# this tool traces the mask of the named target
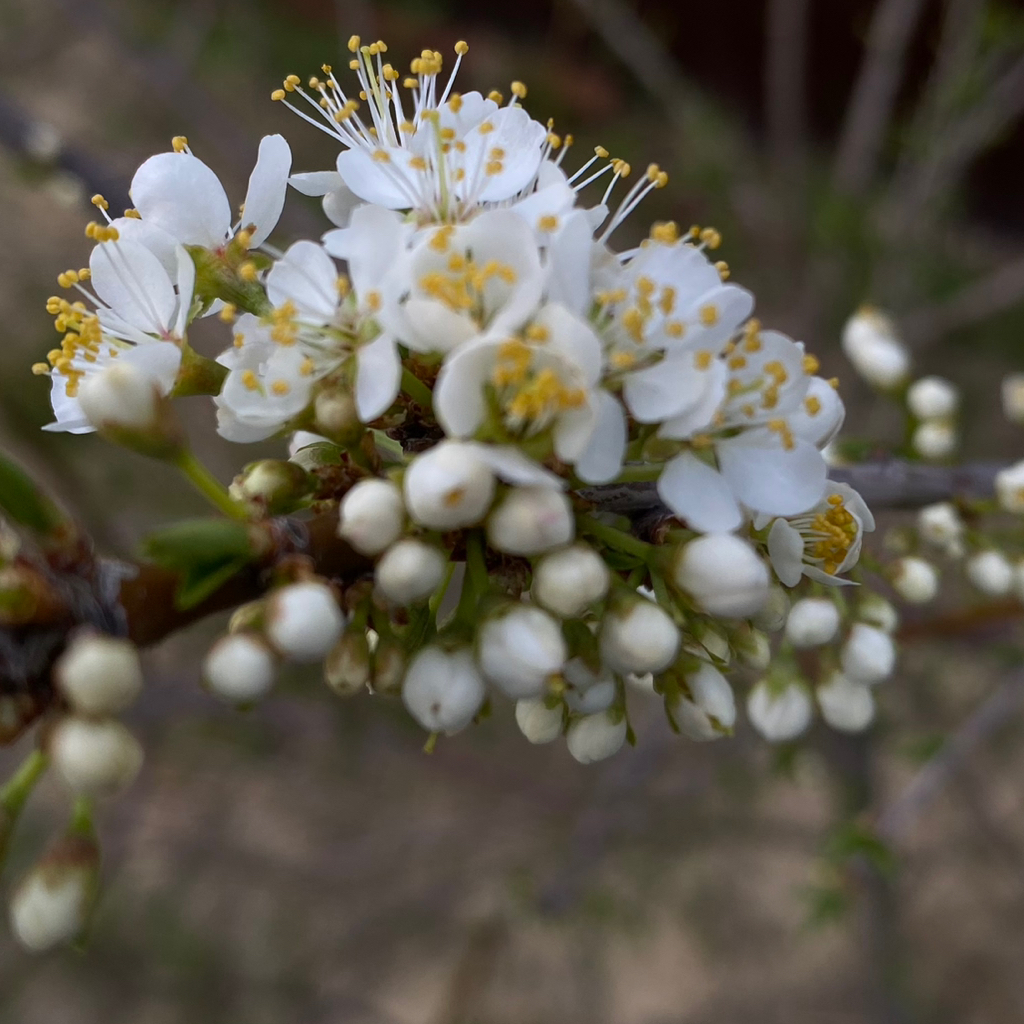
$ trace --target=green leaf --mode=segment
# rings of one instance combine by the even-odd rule
[[[896,855],[874,829],[859,821],[853,821],[842,824],[826,842],[826,858],[836,863],[841,864],[853,857],[860,857],[867,861],[881,874],[887,877],[894,875],[898,864]]]
[[[250,559],[241,559],[225,563],[218,566],[200,566],[186,572],[175,594],[175,605],[180,610],[187,610],[203,602],[249,564]]]
[[[67,518],[55,504],[21,468],[0,454],[0,508],[16,523],[41,534],[53,534],[68,523]]]

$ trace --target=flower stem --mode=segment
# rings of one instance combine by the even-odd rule
[[[79,796],[74,803],[69,831],[74,834],[84,836],[91,836],[94,831],[94,822],[93,817],[94,803],[91,797]]]
[[[659,478],[664,467],[660,464],[626,465],[615,479],[614,483],[639,482],[655,481]]]
[[[432,391],[406,367],[402,368],[402,388],[411,399],[428,412],[432,409]]]
[[[652,545],[637,539],[621,530],[601,522],[587,515],[580,515],[577,520],[580,531],[598,539],[608,547],[633,555],[646,563],[650,558],[654,549]]]
[[[226,489],[196,457],[191,451],[184,451],[175,461],[176,466],[195,488],[200,493],[215,507],[230,518],[244,520],[248,518],[246,511],[230,497]]]
[[[25,758],[15,773],[0,789],[0,808],[12,818],[20,812],[37,782],[48,767],[49,760],[46,754],[37,748]]]

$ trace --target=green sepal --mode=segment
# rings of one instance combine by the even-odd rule
[[[41,535],[54,535],[69,526],[70,522],[59,508],[21,468],[0,454],[0,508],[12,521]]]

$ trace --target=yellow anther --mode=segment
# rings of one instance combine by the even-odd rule
[[[502,173],[504,166],[501,161],[489,161],[485,167],[485,171],[488,176],[493,176]]]
[[[373,160],[380,163],[388,163],[392,160],[389,154],[385,149],[375,149],[372,155]]]
[[[188,147],[188,140],[186,136],[179,135],[172,138],[171,143],[173,151],[177,153],[181,153],[186,151]]]
[[[500,105],[503,101],[503,95],[500,91],[496,90],[491,90],[488,94],[488,99]]]
[[[253,232],[247,228],[243,228],[236,234],[236,241],[240,247],[247,250],[250,247],[253,235]]]
[[[495,130],[492,122],[488,121],[484,121],[476,128],[481,135],[486,135],[491,133]]]
[[[552,215],[543,215],[538,220],[538,230],[542,232],[551,233],[557,231],[559,227],[559,217]]]
[[[806,374],[811,375],[815,374],[820,367],[820,362],[813,354],[806,354],[803,359],[803,369]]]
[[[835,390],[838,390],[840,383],[839,378],[835,377],[829,379],[827,383]]]
[[[679,232],[678,225],[673,221],[655,223],[652,227],[650,233],[651,239],[663,244],[672,245],[678,242],[679,238]]]
[[[616,351],[611,354],[610,359],[613,366],[617,369],[623,370],[628,369],[635,365],[636,361],[636,357],[633,353],[626,351]]]
[[[708,369],[711,365],[713,358],[712,352],[705,350],[700,350],[695,353],[694,358],[695,369],[703,371]]]
[[[259,389],[259,381],[254,371],[250,370],[243,371],[242,378],[243,386],[248,390],[255,391]]]
[[[98,208],[105,210],[109,208],[109,203],[101,194],[97,193],[91,197],[90,203]]]
[[[522,81],[513,81],[510,85],[510,90],[515,97],[519,99],[525,98],[527,94],[527,87]]]
[[[722,239],[720,233],[715,229],[711,227],[707,227],[700,231],[699,238],[708,248],[713,250],[718,248],[721,244]]]
[[[284,396],[288,394],[291,389],[289,384],[284,379],[279,379],[272,382],[270,389],[275,396]]]
[[[253,282],[257,280],[258,274],[258,270],[256,264],[252,261],[245,261],[239,268],[239,275],[244,281]]]
[[[547,328],[539,324],[531,324],[525,331],[526,336],[529,340],[541,343],[547,342],[550,338],[550,333]]]
[[[123,217],[130,219],[137,219],[142,220],[141,215],[137,209],[129,208],[124,210]]]
[[[727,360],[727,365],[730,370],[738,370],[746,368],[747,364],[747,361],[745,357],[741,355],[734,355]]]
[[[677,339],[682,338],[685,334],[685,326],[682,322],[676,321],[668,321],[664,327],[665,333],[669,336]]]
[[[469,52],[469,46],[467,42],[463,40],[460,40],[456,42],[454,49],[457,55],[462,56]]]
[[[222,321],[228,323],[232,322],[237,317],[237,307],[232,303],[225,303],[218,313],[218,318]]]
[[[553,150],[559,149],[562,145],[562,138],[555,133],[550,132],[547,137],[547,142]]]
[[[726,261],[717,261],[714,265],[719,274],[721,280],[724,281],[730,277],[731,271]]]
[[[285,87],[292,86],[293,88],[301,84],[301,78],[295,74],[288,74],[284,80]]]
[[[375,290],[371,290],[366,295],[365,300],[367,308],[370,312],[375,312],[379,311],[382,305],[382,298],[380,293]]]
[[[50,367],[48,363],[44,362],[37,362],[31,366],[31,372],[35,375],[48,375],[50,371]]]
[[[713,326],[718,323],[719,317],[719,312],[717,307],[713,304],[708,304],[701,307],[698,314],[703,325],[708,327]]]
[[[341,274],[336,278],[336,286],[337,292],[340,298],[345,298],[349,293],[351,288],[351,284],[347,275]]]
[[[271,91],[271,97],[272,101],[282,101],[286,98],[286,94],[284,89],[279,88]]]
[[[596,156],[602,159],[608,159],[610,155],[609,151],[604,147],[599,145],[594,147],[594,152]]]
[[[809,416],[815,416],[820,412],[822,405],[820,400],[815,396],[808,396],[804,402],[805,408]]]

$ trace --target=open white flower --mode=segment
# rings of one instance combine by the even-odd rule
[[[533,185],[541,162],[550,145],[548,129],[530,118],[517,102],[526,89],[516,83],[510,104],[504,107],[477,92],[457,94],[452,89],[461,59],[469,47],[463,42],[457,43],[455,67],[443,88],[437,80],[442,68],[442,54],[425,50],[411,65],[412,76],[404,78],[382,58],[388,47],[380,41],[364,46],[355,35],[348,43],[359,85],[350,98],[326,65],[326,79],[311,78],[308,92],[296,76],[289,76],[272,96],[337,140],[344,148],[337,160],[337,179],[323,174],[298,176],[294,184],[308,194],[339,193],[343,187],[365,201],[393,210],[413,210],[420,219],[444,222],[465,219],[482,205],[509,200]],[[311,114],[292,103],[289,97],[296,94],[309,103]]]
[[[193,155],[184,141],[176,140],[175,152],[158,154],[145,161],[134,174],[129,195],[143,223],[160,228],[182,244],[219,249],[242,228],[251,228],[249,246],[259,246],[275,228],[283,208],[291,162],[291,150],[281,135],[269,135],[261,140],[256,164],[251,174],[240,217],[236,222],[232,217],[232,206],[218,177],[205,163]]]

